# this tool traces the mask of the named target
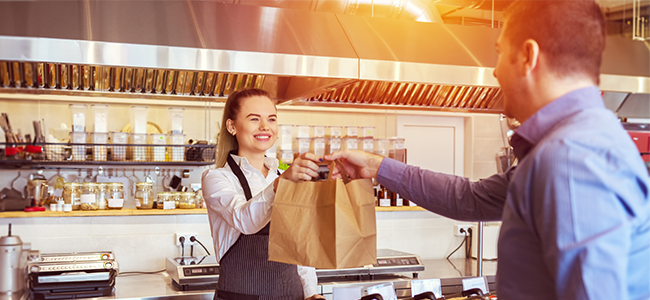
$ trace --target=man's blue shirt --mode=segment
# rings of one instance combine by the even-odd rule
[[[434,212],[459,220],[502,220],[498,249],[497,291],[500,299],[650,299],[650,181],[647,170],[635,146],[612,112],[605,108],[599,90],[594,86],[573,91],[553,101],[538,111],[519,127],[510,141],[520,162],[505,172],[476,182],[463,178],[424,170],[385,158],[378,173],[378,182]]]

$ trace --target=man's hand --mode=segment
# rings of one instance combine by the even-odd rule
[[[310,300],[323,299],[327,299],[321,295],[317,294],[315,294],[310,297],[306,298],[306,300]]]
[[[376,178],[380,166],[384,158],[383,156],[378,155],[358,150],[344,150],[342,151],[338,151],[329,155],[325,155],[324,159],[331,160],[339,160],[344,164],[346,172],[351,179],[366,178]],[[337,167],[332,174],[334,178],[340,178],[340,173]]]

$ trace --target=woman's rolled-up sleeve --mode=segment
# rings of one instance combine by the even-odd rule
[[[272,204],[275,197],[272,183],[248,201],[232,180],[228,178],[225,172],[220,170],[211,170],[204,173],[202,180],[202,187],[203,193],[208,209],[217,214],[231,226],[244,234],[252,234],[260,230],[270,221]]]
[[[304,294],[304,298],[307,298],[317,293],[317,278],[315,268],[311,267],[302,266],[298,265],[298,273],[300,277],[302,283]]]

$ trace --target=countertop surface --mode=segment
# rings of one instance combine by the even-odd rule
[[[116,290],[114,296],[97,298],[94,299],[175,299],[179,298],[186,299],[213,299],[214,291],[210,290],[186,291],[177,291],[172,288],[171,283],[171,279],[166,272],[151,274],[120,274],[116,280]],[[419,272],[418,279],[441,278],[439,279],[467,277],[476,276],[476,260],[470,259],[452,259],[448,261],[444,259],[438,259],[436,260],[424,260],[425,267],[425,271]],[[489,278],[496,274],[496,262],[492,261],[484,261],[483,266],[483,275]],[[406,275],[410,276],[410,274],[401,274]],[[321,285],[326,283],[318,283]]]

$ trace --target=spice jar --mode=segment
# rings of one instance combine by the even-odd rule
[[[175,204],[175,208],[179,208],[179,206],[180,196],[181,192],[170,192],[170,201],[173,201]]]
[[[179,204],[179,208],[182,209],[192,209],[196,208],[195,194],[192,192],[181,192],[180,195]]]
[[[136,182],[135,205],[136,209],[151,209],[155,200],[152,188],[152,183],[148,182]]]
[[[97,200],[99,196],[99,191],[98,184],[94,182],[84,182],[81,186],[80,206],[78,207],[82,210],[98,210]]]
[[[165,204],[167,203],[167,209],[174,209],[175,207],[175,203],[173,200],[172,194],[169,192],[160,192],[158,193],[157,194],[157,198],[156,205],[158,209],[164,209]]]
[[[63,199],[65,204],[71,204],[73,210],[78,210],[80,205],[81,184],[76,182],[69,182],[64,184]]]
[[[106,183],[106,195],[105,193],[106,201],[106,205],[107,209],[122,209],[124,204],[124,187],[122,183],[118,182],[113,182],[109,183]]]

